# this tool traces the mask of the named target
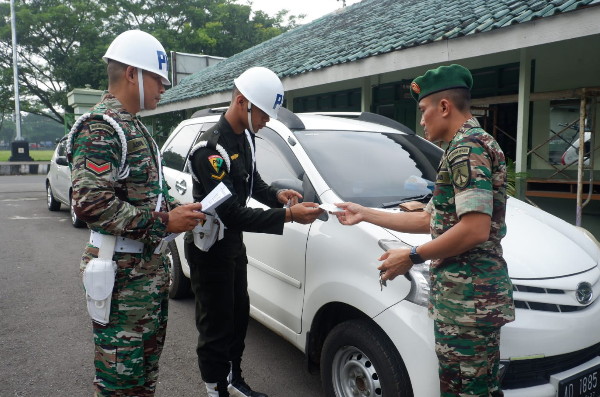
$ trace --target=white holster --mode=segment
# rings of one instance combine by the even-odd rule
[[[98,257],[91,260],[88,264],[83,274],[83,283],[86,291],[87,309],[93,321],[100,324],[105,325],[109,322],[112,292],[114,287],[117,265],[112,259],[115,250],[116,236],[110,235],[102,235],[102,242],[99,246],[99,252]]]
[[[214,244],[217,240],[221,240],[224,236],[224,231],[225,227],[224,225],[217,215],[208,215],[207,213],[205,223],[200,223],[192,230],[193,234],[193,240],[196,247],[202,251],[207,252]]]

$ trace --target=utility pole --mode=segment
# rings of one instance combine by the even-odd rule
[[[13,53],[13,65],[14,85],[15,107],[15,120],[16,136],[15,140],[11,145],[11,154],[10,161],[30,161],[34,160],[29,156],[29,146],[27,141],[23,140],[21,133],[21,123],[20,106],[19,93],[18,70],[18,59],[16,33],[16,20],[14,6],[14,0],[10,0],[11,18],[12,41]]]

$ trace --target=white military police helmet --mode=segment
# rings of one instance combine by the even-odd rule
[[[283,85],[277,75],[272,71],[264,67],[252,67],[244,72],[234,80],[234,84],[240,92],[245,97],[254,105],[266,113],[271,119],[277,119],[277,114],[283,103],[284,95]]]
[[[108,48],[102,59],[106,62],[111,59],[122,63],[131,66],[151,72],[161,76],[163,85],[169,85],[171,84],[168,78],[167,55],[164,48],[158,40],[148,33],[138,30],[130,30],[122,33],[114,39]]]

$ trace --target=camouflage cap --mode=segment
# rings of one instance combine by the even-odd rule
[[[473,79],[469,70],[462,66],[457,64],[453,64],[449,66],[441,66],[435,69],[428,70],[425,74],[414,79],[410,86],[410,92],[414,99],[418,102],[425,97],[438,92],[455,88],[466,88],[470,90],[473,85]]]

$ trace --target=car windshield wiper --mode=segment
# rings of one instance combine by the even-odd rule
[[[410,201],[422,201],[428,199],[432,196],[432,193],[428,193],[424,195],[407,197],[396,201],[383,203],[379,206],[382,208],[390,208],[395,207],[403,203]]]

